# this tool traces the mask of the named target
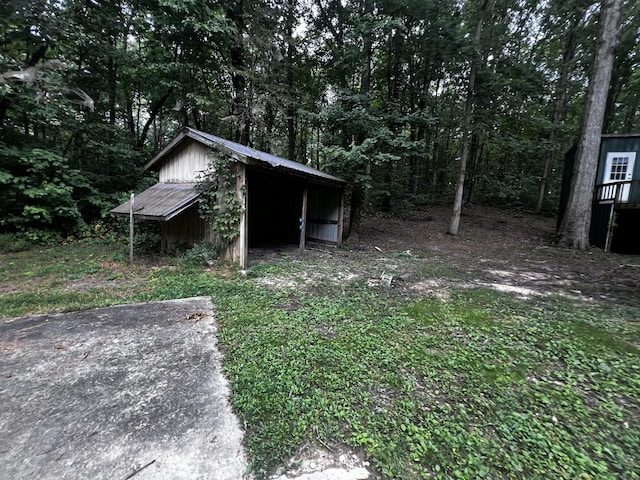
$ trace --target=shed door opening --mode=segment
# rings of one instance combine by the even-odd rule
[[[268,173],[260,170],[250,170],[247,175],[248,191],[248,225],[249,247],[267,247],[288,244],[297,245],[300,239],[299,220],[302,209],[303,185],[301,181]]]
[[[620,182],[631,181],[634,169],[636,152],[608,152],[606,158],[604,172],[603,184],[612,184],[611,186],[603,187],[600,200],[607,200],[616,201],[616,195],[620,195],[617,200],[621,202],[628,202],[630,188],[630,184],[624,185],[620,185],[621,190],[618,194],[615,183]]]

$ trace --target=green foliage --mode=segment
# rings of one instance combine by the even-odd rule
[[[442,201],[452,195],[456,177],[466,79],[471,55],[480,55],[472,148],[468,174],[469,200],[476,203],[509,202],[521,208],[533,207],[544,159],[550,151],[553,158],[547,209],[552,213],[557,202],[560,158],[572,143],[579,126],[597,24],[597,10],[590,1],[538,2],[531,0],[494,1],[480,46],[472,41],[478,2],[447,0],[384,2],[361,0],[327,2],[311,12],[303,2],[270,1],[234,2],[179,0],[84,3],[15,0],[0,7],[0,146],[25,152],[37,150],[59,156],[78,178],[57,180],[45,176],[34,185],[16,186],[13,168],[0,167],[0,186],[19,190],[9,222],[4,214],[4,230],[53,228],[64,233],[85,228],[73,222],[79,216],[88,224],[102,218],[117,202],[120,193],[139,189],[144,182],[142,165],[167,143],[179,126],[188,125],[232,139],[240,130],[255,147],[339,174],[366,192],[367,207],[401,215],[413,206],[414,200]],[[631,132],[638,129],[638,2],[627,2],[605,126],[609,132]],[[568,100],[562,109],[555,108],[564,94]],[[58,211],[41,198],[47,194]]]
[[[0,179],[5,184],[1,196],[4,201],[3,216],[0,220],[0,229],[21,231],[54,230],[66,234],[82,235],[86,230],[86,225],[79,211],[78,200],[92,190],[86,179],[79,170],[69,168],[67,159],[51,151],[40,149],[25,150],[0,146],[0,159],[6,169]]]
[[[237,172],[238,164],[231,156],[222,152],[214,151],[210,156],[212,160],[206,171],[201,174],[196,188],[200,196],[199,203],[199,215],[210,224],[216,235],[220,249],[229,244],[239,236],[239,224],[244,208],[242,199],[238,195],[238,181]],[[244,190],[239,193],[244,196]]]
[[[601,326],[605,313],[561,301],[540,305],[517,301],[505,295],[485,290],[459,292],[449,302],[397,300],[358,284],[314,286],[313,298],[297,290],[279,291],[256,289],[246,281],[214,294],[221,324],[220,340],[225,352],[225,367],[234,388],[234,406],[248,425],[247,443],[257,474],[264,474],[288,457],[304,442],[345,443],[363,449],[384,478],[528,478],[552,476],[556,478],[618,478],[619,474],[633,479],[639,465],[636,453],[640,440],[636,429],[628,427],[638,413],[640,371],[635,366],[639,353],[631,344],[638,327],[622,335]],[[272,266],[262,272],[272,278],[287,277],[290,266]]]
[[[32,241],[27,237],[23,234],[0,234],[0,252],[20,252],[25,251],[31,249],[34,245]]]
[[[234,387],[234,406],[251,426],[247,444],[259,470],[280,463],[303,441],[344,442],[363,449],[385,478],[481,478],[498,474],[502,478],[530,478],[551,475],[557,478],[611,478],[637,470],[636,450],[640,441],[636,431],[622,425],[637,414],[640,373],[634,365],[638,352],[620,357],[617,347],[588,353],[583,342],[592,342],[575,327],[586,312],[564,309],[563,305],[540,311],[496,293],[462,293],[450,302],[420,302],[403,307],[353,285],[345,296],[317,295],[313,298],[271,295],[242,286],[215,299],[222,316],[221,340],[226,352],[226,366]]]
[[[209,266],[216,260],[217,260],[220,254],[219,249],[216,245],[209,242],[204,242],[193,245],[194,246],[182,254],[180,259],[182,264],[188,267],[198,267]]]

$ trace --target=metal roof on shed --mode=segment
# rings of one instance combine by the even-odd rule
[[[190,138],[212,148],[218,147],[226,150],[234,154],[237,159],[243,163],[250,163],[265,164],[273,168],[281,169],[304,176],[315,178],[331,183],[346,184],[344,180],[303,164],[285,159],[250,147],[215,136],[201,131],[186,127],[178,136],[157,155],[145,165],[145,169],[149,169],[158,165],[165,155],[175,148],[186,138]]]
[[[140,218],[161,221],[167,221],[178,215],[191,206],[197,201],[199,195],[195,188],[195,184],[175,183],[159,183],[134,196],[134,214]],[[123,204],[111,210],[111,213],[118,215],[130,215],[130,200]]]

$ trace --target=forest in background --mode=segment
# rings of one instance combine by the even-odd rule
[[[469,158],[465,183],[465,203],[513,207],[553,214],[557,208],[564,153],[576,143],[595,49],[600,2],[579,0],[171,0],[8,0],[0,5],[0,233],[24,233],[37,240],[52,235],[85,235],[132,191],[139,191],[153,181],[143,170],[144,164],[184,126],[189,126],[337,174],[352,183],[351,202],[367,210],[401,214],[418,205],[451,200],[455,194],[470,70],[475,64],[474,107],[470,123]],[[604,122],[604,133],[640,132],[640,3],[626,0],[622,5],[622,26]],[[484,26],[478,33],[479,15],[483,14]]]

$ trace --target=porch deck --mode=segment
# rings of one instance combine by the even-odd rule
[[[628,180],[596,185],[594,197],[594,204],[600,205],[613,204],[615,209],[629,209],[640,208],[640,180]]]

